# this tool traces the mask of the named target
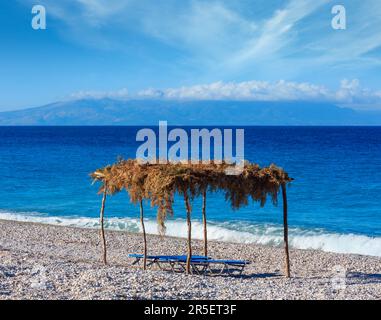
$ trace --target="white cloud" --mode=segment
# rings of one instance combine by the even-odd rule
[[[216,82],[211,84],[190,86],[191,87],[171,88],[162,91],[162,96],[169,99],[183,99],[228,100],[247,100],[264,101],[299,100],[313,100],[326,99],[329,93],[324,87],[305,83],[287,82],[282,80],[277,82],[249,81],[237,83],[233,82]]]
[[[338,90],[331,90],[324,86],[308,83],[289,82],[282,80],[275,82],[260,81],[230,82],[218,82],[173,88],[169,88],[161,90],[152,88],[139,91],[135,94],[129,94],[128,89],[121,89],[116,91],[106,92],[79,92],[71,96],[71,98],[78,99],[88,98],[143,99],[193,100],[233,100],[256,101],[297,101],[320,102],[330,102],[342,105],[353,106],[357,108],[381,108],[381,91],[376,91],[361,87],[359,80],[355,79],[351,80],[343,79]]]
[[[344,79],[341,83],[341,87],[336,93],[335,97],[337,101],[349,104],[367,104],[365,105],[375,104],[381,106],[381,91],[373,91],[369,89],[361,87],[359,80],[355,79],[350,81],[351,80]]]
[[[182,99],[197,100],[239,100],[262,101],[327,101],[345,103],[351,103],[354,99],[368,102],[378,97],[376,92],[360,88],[359,80],[343,80],[340,88],[336,91],[330,90],[324,86],[307,83],[290,82],[282,80],[276,82],[258,81],[254,81],[237,82],[220,82],[176,88],[170,88],[162,90],[149,89],[138,92],[137,96],[148,98]]]

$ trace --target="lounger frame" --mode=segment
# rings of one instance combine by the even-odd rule
[[[225,274],[232,275],[236,273],[241,276],[245,268],[250,263],[249,261],[233,260],[219,260],[201,256],[192,256],[191,262],[190,264],[192,273],[200,275],[221,275]],[[147,268],[155,265],[161,270],[165,271],[180,272],[186,272],[186,263],[187,261],[186,256],[147,256]],[[135,265],[140,263],[144,259],[144,255],[132,254],[128,256],[136,260],[131,264]],[[169,269],[164,267],[169,265]],[[221,266],[218,268],[215,266]]]

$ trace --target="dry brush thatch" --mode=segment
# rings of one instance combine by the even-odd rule
[[[260,202],[261,206],[265,205],[268,196],[277,205],[278,195],[282,184],[287,184],[292,180],[285,171],[274,165],[263,168],[255,164],[245,163],[243,171],[240,175],[226,175],[227,170],[233,166],[225,163],[217,164],[213,163],[207,164],[174,163],[162,164],[143,164],[136,160],[120,160],[113,165],[96,170],[91,176],[94,181],[100,181],[102,185],[99,192],[104,193],[107,184],[107,193],[111,195],[126,190],[130,197],[132,202],[137,203],[142,199],[148,199],[152,206],[158,207],[158,221],[163,228],[166,216],[173,214],[172,206],[175,194],[187,195],[192,199],[203,194],[205,191],[210,192],[221,191],[225,194],[225,198],[231,205],[233,209],[237,209],[248,204],[250,199]]]

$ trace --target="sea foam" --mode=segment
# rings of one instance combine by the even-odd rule
[[[289,235],[290,247],[300,249],[314,249],[337,253],[346,253],[377,256],[381,256],[381,237],[370,237],[365,235],[349,234],[342,234],[330,232],[320,229],[289,228]],[[279,225],[267,224],[257,224],[244,221],[222,222],[208,221],[208,239],[236,243],[250,243],[264,245],[281,246],[283,241],[283,227]],[[89,217],[66,216],[64,217],[45,215],[36,212],[20,213],[0,211],[0,219],[26,222],[30,222],[64,226],[88,228],[99,228],[99,222],[97,218]],[[121,218],[113,217],[105,219],[105,227],[111,230],[135,232],[141,232],[140,220],[127,217]],[[185,238],[187,234],[187,225],[185,220],[179,219],[174,220],[170,220],[166,222],[166,235]],[[203,227],[201,221],[192,221],[192,235],[193,239],[203,239]],[[149,234],[158,234],[158,230],[156,221],[152,219],[145,219],[146,232]]]

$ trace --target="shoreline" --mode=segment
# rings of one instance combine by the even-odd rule
[[[296,226],[294,227],[289,227],[289,246],[295,249],[310,250],[321,250],[325,252],[344,254],[351,254],[378,257],[381,257],[381,237],[376,235],[372,235],[361,233],[342,233],[338,231],[315,228],[310,229]],[[254,244],[266,246],[283,246],[283,226],[274,224],[251,224],[249,230],[234,225],[241,222],[232,220],[232,225],[227,225],[218,221],[208,220],[208,240],[230,243],[237,243]],[[95,217],[65,216],[37,215],[32,215],[25,213],[7,212],[0,211],[0,220],[42,224],[55,226],[91,229],[99,229],[99,218]],[[137,233],[141,232],[141,224],[138,217],[107,217],[106,222],[106,228],[111,231],[118,231],[130,233]],[[165,222],[167,227],[166,237],[185,238],[187,233],[186,220],[182,219],[171,219]],[[196,240],[203,240],[203,229],[202,220],[192,219],[192,238]],[[158,235],[157,220],[145,218],[146,233],[152,235]],[[249,231],[252,227],[253,232]]]
[[[100,230],[99,226],[95,227],[87,227],[71,225],[62,225],[42,222],[0,219],[0,225],[3,223],[13,223],[20,224],[33,225],[41,227],[49,227],[67,229],[74,231],[75,230],[88,230],[94,232],[99,232]],[[258,247],[263,248],[269,248],[283,250],[283,244],[277,245],[279,246],[274,245],[253,243],[237,242],[225,240],[217,240],[208,238],[208,244],[214,243],[224,245],[222,244],[237,245],[242,245]],[[381,264],[381,256],[370,255],[368,254],[349,253],[337,252],[325,251],[321,249],[316,249],[308,248],[304,249],[290,247],[290,250],[297,251],[320,252],[335,255],[339,255],[364,257],[372,259],[379,259]],[[113,229],[105,228],[106,235],[114,233],[121,234],[125,234],[129,236],[138,237],[143,237],[142,233],[138,232],[133,232],[128,230],[120,229]],[[151,238],[155,238],[158,240],[166,239],[169,240],[171,239],[179,241],[186,241],[186,236],[183,237],[171,235],[166,235],[162,236],[158,234],[146,233],[147,239]],[[198,242],[201,249],[201,244],[203,247],[203,240],[199,239],[192,239],[192,243]]]
[[[283,248],[262,245],[209,241],[209,255],[217,259],[239,259],[252,261],[252,264],[246,267],[242,277],[184,275],[152,270],[145,271],[131,266],[132,260],[127,258],[128,253],[141,253],[143,248],[142,234],[106,230],[106,237],[108,244],[108,266],[100,263],[101,249],[98,230],[50,225],[41,223],[0,220],[0,299],[381,299],[381,258],[363,255],[330,253],[317,250],[290,249],[292,279],[287,279],[283,276],[284,268],[284,255]],[[148,243],[148,254],[186,254],[186,239],[174,237],[147,235]],[[337,277],[338,265],[344,272],[344,286],[339,290],[332,284]],[[192,240],[193,254],[202,253],[203,244],[202,240]]]

